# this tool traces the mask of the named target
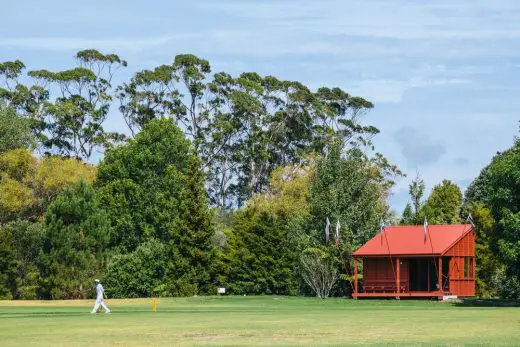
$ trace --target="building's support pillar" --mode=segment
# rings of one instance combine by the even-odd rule
[[[396,299],[399,300],[400,298],[399,294],[400,292],[400,260],[399,256],[396,260],[397,266],[396,265],[397,270],[396,283],[396,292],[397,294]]]
[[[442,276],[442,257],[439,257],[438,276],[438,282],[439,290],[442,296],[443,291]]]
[[[357,299],[358,291],[358,262],[357,258],[354,258],[354,293],[353,298],[356,299]]]
[[[427,284],[428,286],[427,291],[430,291],[431,290],[430,281],[430,263],[428,258],[427,265]]]

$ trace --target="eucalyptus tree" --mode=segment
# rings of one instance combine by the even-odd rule
[[[55,88],[59,96],[53,101],[44,101],[44,113],[46,120],[46,130],[47,140],[42,144],[51,152],[84,159],[90,159],[95,149],[103,149],[111,146],[112,141],[118,141],[122,139],[118,133],[108,133],[104,130],[103,125],[107,118],[112,98],[112,80],[115,72],[120,68],[128,64],[115,54],[103,54],[96,50],[91,49],[78,52],[76,56],[78,67],[60,72],[53,72],[46,70],[35,70],[28,73],[44,89]]]
[[[94,150],[110,147],[112,143],[122,140],[122,135],[115,133],[107,133],[102,126],[107,119],[112,99],[112,80],[116,70],[128,64],[115,54],[103,54],[96,50],[90,49],[77,52],[75,56],[78,65],[72,69],[56,72],[42,69],[30,71],[26,74],[36,83],[30,87],[19,82],[26,67],[21,61],[7,62],[0,64],[0,75],[2,79],[2,86],[0,90],[0,98],[30,120],[33,131],[38,138],[42,151],[55,154],[80,158],[88,160],[92,157]]]
[[[26,86],[20,82],[26,68],[25,64],[19,60],[7,61],[0,64],[0,102],[13,109],[19,114],[28,119],[31,129],[41,143],[46,140],[44,133],[46,126],[44,112],[44,101],[48,100],[49,96],[49,92],[45,89],[38,85]]]
[[[246,72],[234,77],[222,71],[211,75],[211,67],[208,61],[189,54],[183,54],[175,57],[171,64],[137,72],[130,81],[118,87],[117,95],[120,102],[120,109],[132,134],[136,134],[151,120],[164,116],[174,119],[200,155],[202,167],[207,177],[207,187],[212,204],[225,209],[241,205],[252,195],[263,191],[267,187],[270,174],[278,167],[301,162],[302,158],[312,152],[322,154],[327,151],[327,144],[333,139],[341,139],[345,148],[360,147],[372,147],[371,138],[379,132],[375,127],[362,125],[362,116],[374,106],[369,101],[349,94],[339,88],[321,88],[314,92],[300,82],[280,80],[273,76],[262,76],[254,72]]]

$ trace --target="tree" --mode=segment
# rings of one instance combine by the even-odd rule
[[[103,54],[96,50],[91,49],[78,52],[75,57],[78,63],[77,67],[65,71],[53,72],[46,70],[39,70],[29,71],[27,75],[35,81],[36,85],[32,86],[24,86],[18,80],[26,66],[20,61],[0,63],[0,76],[3,80],[4,89],[0,86],[0,99],[20,112],[30,123],[31,128],[38,139],[42,150],[50,153],[89,160],[95,149],[104,149],[123,138],[120,134],[106,132],[103,128],[103,124],[106,120],[112,99],[111,83],[114,73],[120,68],[128,64],[114,54]],[[59,96],[52,100],[50,91],[59,91]]]
[[[318,297],[324,299],[328,297],[337,279],[337,268],[334,261],[330,258],[330,254],[316,248],[309,248],[301,255],[300,260],[302,271],[301,269],[302,276],[305,282],[310,287]]]
[[[8,61],[0,64],[0,103],[4,103],[8,106],[15,110],[26,119],[28,120],[32,131],[40,143],[46,139],[44,132],[46,128],[45,115],[43,114],[44,104],[49,98],[49,91],[40,86],[25,86],[19,82],[19,78],[26,67],[20,60]]]
[[[253,72],[243,73],[235,77],[223,72],[209,76],[211,69],[208,61],[189,54],[175,56],[173,63],[136,73],[131,80],[118,88],[118,96],[121,110],[129,127],[134,135],[152,120],[164,116],[172,118],[183,130],[200,156],[206,179],[211,203],[223,209],[241,206],[253,195],[264,191],[268,186],[270,174],[279,167],[299,163],[305,155],[313,152],[324,153],[328,140],[339,137],[348,147],[371,146],[371,139],[378,131],[374,126],[362,126],[361,117],[374,106],[364,99],[352,96],[338,88],[321,88],[312,93],[304,84],[294,81],[282,81],[272,76],[262,76]]]
[[[389,219],[390,213],[387,198],[394,183],[392,178],[401,175],[399,170],[380,155],[376,155],[372,158],[368,158],[363,152],[356,148],[343,151],[343,142],[331,142],[326,157],[320,158],[317,162],[315,174],[311,182],[310,193],[310,215],[309,231],[314,242],[307,247],[320,247],[330,253],[334,254],[343,279],[351,280],[352,276],[351,256],[352,252],[370,239],[379,230],[381,220]],[[331,232],[331,241],[327,244],[324,233],[327,218],[331,221],[333,230],[339,221],[341,229],[337,242],[338,246],[334,247],[335,240]],[[352,287],[348,280],[338,286],[338,294],[345,295],[351,292]]]
[[[13,241],[12,239],[12,235],[4,230],[5,229],[0,228],[0,299],[12,299],[12,291],[14,286],[15,278],[15,261],[14,252],[12,246]]]
[[[414,215],[417,216],[422,206],[422,205],[421,201],[424,194],[425,187],[423,179],[420,176],[418,172],[415,179],[410,183],[409,188],[409,192],[412,202]]]
[[[134,298],[171,295],[166,286],[168,267],[168,251],[166,245],[154,239],[140,245],[134,252],[125,254],[117,254],[111,257],[107,265],[103,283],[110,292],[111,297],[116,298]]]
[[[400,223],[402,225],[412,225],[416,224],[416,220],[415,215],[412,211],[412,207],[411,207],[410,203],[407,203],[403,212],[402,215]]]
[[[425,187],[424,181],[417,172],[415,177],[409,185],[409,193],[411,200],[411,205],[409,202],[406,206],[403,212],[400,224],[405,225],[413,225],[422,224],[424,219],[423,206],[422,198],[423,198]]]
[[[4,106],[0,103],[0,154],[14,149],[21,148],[34,149],[36,144],[35,138],[31,131],[30,124],[27,119],[25,119],[16,113],[15,109]]]
[[[172,120],[163,118],[151,122],[137,135],[126,144],[108,152],[99,167],[96,185],[100,192],[100,197],[111,218],[111,232],[110,241],[111,247],[118,248],[125,252],[134,251],[141,243],[154,238],[167,243],[172,240],[172,218],[177,212],[176,199],[183,188],[183,179],[187,173],[190,154],[190,147],[182,132]]]
[[[55,73],[47,70],[39,70],[31,71],[27,74],[36,80],[43,88],[50,87],[57,87],[62,94],[53,102],[44,102],[44,115],[48,119],[46,129],[47,139],[43,144],[48,149],[64,156],[71,156],[88,160],[92,155],[95,148],[105,148],[110,147],[112,141],[118,141],[122,138],[118,134],[105,132],[102,126],[107,117],[112,98],[111,93],[111,82],[114,74],[119,68],[127,65],[127,63],[114,54],[103,54],[96,50],[90,49],[77,52],[76,57],[79,67]]]
[[[247,207],[234,213],[231,225],[232,229],[225,251],[219,254],[223,258],[218,260],[230,265],[226,267],[225,280],[221,284],[229,288],[232,293],[241,294],[265,294],[294,295],[300,292],[300,275],[297,270],[299,265],[299,255],[308,244],[308,236],[305,229],[309,215],[309,190],[310,180],[314,162],[310,160],[300,165],[289,165],[275,170],[271,176],[269,188],[264,193],[253,196],[247,203]]]
[[[41,249],[43,226],[40,222],[33,223],[26,221],[19,220],[6,224],[0,231],[4,250],[9,250],[8,254],[3,254],[0,258],[8,264],[2,271],[5,275],[4,281],[0,280],[0,289],[5,282],[4,287],[9,288],[9,297],[15,299],[34,299],[39,298],[39,290],[40,274],[37,266],[39,253]]]
[[[38,159],[26,149],[16,149],[0,154],[0,225],[19,218],[33,221],[41,217],[52,200],[61,192],[81,179],[89,182],[93,181],[96,171],[95,167],[72,158],[63,159],[58,157],[45,157]]]
[[[56,299],[86,298],[93,295],[89,290],[92,279],[103,274],[103,265],[109,233],[109,220],[107,214],[101,207],[94,188],[90,185],[83,181],[79,181],[59,195],[51,204],[45,214],[44,219],[45,230],[42,239],[42,247],[39,259],[39,267],[41,274],[40,288],[42,297]]]
[[[491,298],[499,296],[500,292],[500,286],[495,283],[495,278],[502,272],[503,267],[498,258],[493,252],[490,246],[490,242],[492,239],[495,226],[495,221],[491,215],[491,211],[480,202],[467,202],[464,207],[465,214],[471,214],[475,224],[476,246],[475,252],[476,254],[476,288],[477,296],[484,298]]]
[[[328,155],[318,160],[315,175],[312,181],[310,191],[310,209],[312,217],[312,227],[317,244],[324,244],[325,219],[328,217],[332,223],[340,222],[341,228],[341,244],[347,247],[352,251],[366,242],[378,231],[381,219],[386,219],[389,215],[389,208],[386,201],[390,190],[394,183],[390,178],[402,173],[394,166],[390,165],[380,156],[371,159],[355,148],[343,153],[341,143],[333,143],[330,147]]]
[[[168,274],[170,280],[171,293],[177,296],[191,295],[199,293],[214,293],[212,270],[215,251],[211,239],[215,233],[212,212],[210,211],[204,187],[204,176],[201,170],[199,157],[194,154],[190,153],[187,165],[187,174],[179,177],[170,171],[167,178],[174,186],[176,181],[180,181],[182,187],[177,198],[178,204],[177,208],[178,218],[172,227],[176,233],[171,242],[171,249],[173,254],[172,261]]]
[[[501,286],[500,291],[501,296],[512,299],[520,299],[520,237],[518,231],[520,227],[520,182],[517,178],[520,172],[520,140],[516,139],[512,147],[504,152],[499,153],[494,157],[489,165],[482,170],[479,176],[475,179],[466,192],[466,203],[480,203],[491,212],[491,217],[495,222],[485,236],[490,238],[487,242],[492,253],[505,265],[504,278],[500,280]]]
[[[200,167],[200,161],[190,148],[190,144],[172,119],[161,118],[149,122],[144,129],[126,144],[108,152],[100,166],[96,185],[111,221],[110,246],[115,251],[123,254],[135,252],[141,244],[156,240],[168,247],[168,272],[164,290],[176,295],[194,294],[208,291],[210,286],[210,276],[212,259],[214,255],[211,242],[214,232],[212,218],[206,198],[204,187],[204,177]]]
[[[430,224],[457,224],[461,222],[462,194],[460,188],[455,184],[448,180],[443,180],[442,183],[434,187],[423,208],[422,213],[427,219]]]

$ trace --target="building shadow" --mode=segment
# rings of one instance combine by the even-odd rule
[[[463,299],[459,302],[454,303],[455,306],[466,307],[520,307],[520,301],[516,301],[497,299]]]

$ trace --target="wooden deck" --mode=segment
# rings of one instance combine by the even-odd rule
[[[360,298],[381,297],[441,297],[449,294],[441,291],[433,291],[429,292],[421,291],[423,292],[415,291],[413,292],[399,292],[401,293],[393,292],[381,292],[365,293],[361,293],[353,294],[353,298]]]

